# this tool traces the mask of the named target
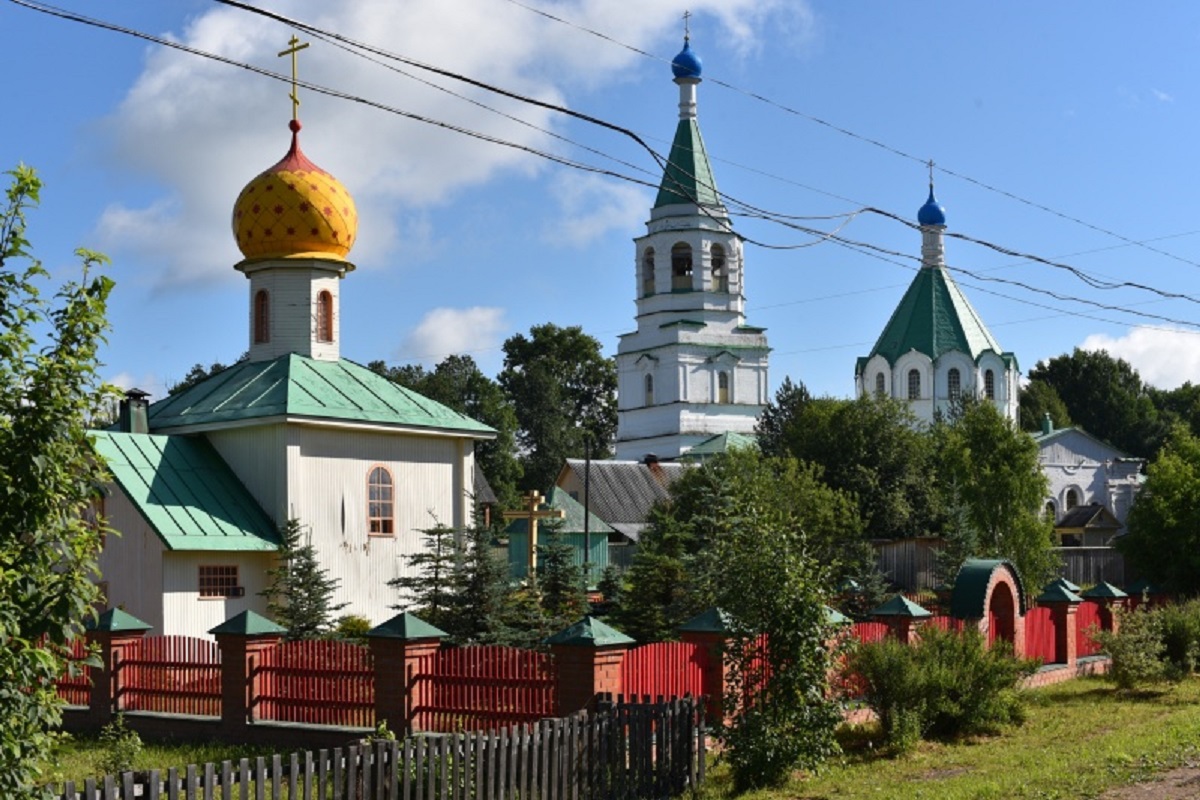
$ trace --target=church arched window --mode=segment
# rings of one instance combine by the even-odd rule
[[[728,372],[723,371],[718,373],[718,395],[717,402],[723,404],[728,404],[730,401],[730,381]]]
[[[266,343],[270,341],[269,306],[269,293],[264,289],[260,289],[255,293],[253,315],[253,343]]]
[[[318,295],[316,303],[317,341],[329,343],[333,341],[333,300],[331,292],[323,289]]]
[[[916,400],[921,398],[921,383],[920,374],[917,369],[912,369],[908,372],[907,379],[907,395],[909,400]]]
[[[642,257],[642,295],[647,297],[653,295],[655,291],[655,252],[653,248],[647,248]]]
[[[875,377],[875,394],[881,397],[885,395],[886,391],[886,384],[884,372],[878,372]]]
[[[644,379],[644,386],[645,406],[650,406],[654,405],[654,381],[652,375],[646,375]]]
[[[985,371],[984,378],[984,393],[987,400],[995,400],[995,382],[993,370],[989,369]]]
[[[954,400],[959,398],[961,391],[961,378],[960,371],[956,368],[952,368],[947,372],[948,395],[950,399]]]
[[[1044,519],[1052,523],[1056,522],[1056,509],[1053,501],[1048,501],[1045,506],[1044,511]]]
[[[1078,492],[1074,489],[1069,489],[1066,494],[1065,503],[1066,510],[1070,510],[1079,505],[1079,499]]]
[[[692,280],[693,269],[692,248],[684,243],[677,243],[672,248],[671,254],[672,262],[672,290],[688,290],[693,287]]]
[[[385,467],[377,466],[370,471],[368,479],[368,532],[372,535],[394,535],[394,485],[392,475]]]
[[[720,245],[714,244],[711,249],[711,256],[713,287],[713,291],[727,293],[729,290],[729,278],[726,257],[724,248]]]

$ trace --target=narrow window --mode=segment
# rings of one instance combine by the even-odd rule
[[[369,473],[368,486],[368,511],[369,531],[370,535],[394,535],[394,497],[393,480],[389,471],[383,467],[376,467]]]
[[[885,395],[886,389],[885,373],[880,372],[875,375],[875,391],[876,395],[881,397]]]
[[[333,300],[331,292],[323,289],[317,296],[317,341],[328,343],[333,341]]]
[[[647,297],[653,295],[655,291],[655,277],[654,273],[655,267],[655,253],[653,248],[649,248],[643,253],[642,264],[642,294]]]
[[[718,403],[727,404],[730,402],[730,396],[729,373],[721,371],[718,375]]]
[[[713,245],[711,249],[711,258],[713,285],[714,291],[726,293],[729,291],[729,279],[724,248],[720,245]]]
[[[959,398],[961,390],[961,377],[958,368],[951,368],[948,372],[947,376],[948,388],[948,395],[950,399],[955,400]]]
[[[907,380],[908,384],[908,399],[913,401],[921,398],[921,385],[920,374],[917,369],[913,369],[908,372]]]
[[[688,290],[692,288],[692,275],[693,271],[692,250],[688,244],[678,243],[672,247],[672,290]]]
[[[991,400],[995,400],[995,388],[994,375],[993,370],[989,369],[985,371],[984,378],[984,391],[986,399]]]
[[[1044,518],[1052,523],[1056,521],[1056,515],[1055,506],[1052,501],[1048,501],[1045,506],[1044,513]]]
[[[211,599],[243,596],[244,591],[239,584],[238,565],[199,565],[198,570],[198,585],[199,597],[203,599]]]
[[[1078,494],[1075,489],[1067,490],[1065,502],[1066,510],[1071,510],[1079,504]]]
[[[650,406],[654,405],[654,385],[653,376],[649,375],[646,375],[644,381],[645,406]]]
[[[254,306],[253,335],[255,343],[267,343],[270,339],[269,314],[269,294],[265,289],[261,289],[255,294]]]

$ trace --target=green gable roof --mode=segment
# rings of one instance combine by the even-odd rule
[[[976,360],[988,350],[1009,359],[1012,355],[1004,353],[962,291],[943,268],[926,266],[919,270],[868,357],[881,355],[892,365],[904,353],[915,350],[935,360],[946,352],[957,351],[966,353]],[[860,362],[857,368],[861,371],[866,362]]]
[[[283,416],[368,423],[454,432],[488,439],[496,432],[491,428],[408,389],[399,386],[363,366],[347,360],[321,361],[290,353],[270,361],[241,362],[175,395],[152,404],[148,410],[151,430],[217,425],[261,418]]]
[[[661,184],[653,208],[676,204],[698,204],[712,206],[721,205],[712,171],[697,121],[693,118],[679,121]]]
[[[204,438],[97,431],[91,434],[97,453],[104,459],[113,478],[170,551],[274,551],[280,541],[274,524],[211,445]]]
[[[584,507],[561,487],[553,486],[541,507],[542,511],[548,508],[562,510],[566,516],[560,520],[540,520],[538,528],[540,538],[545,536],[548,525],[558,525],[561,534],[584,533]],[[594,513],[588,513],[589,534],[609,534],[614,532],[613,528]],[[505,529],[508,534],[528,535],[529,518],[516,518]]]

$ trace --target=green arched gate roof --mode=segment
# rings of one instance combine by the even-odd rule
[[[1016,586],[1018,606],[1020,615],[1026,614],[1025,591],[1021,577],[1014,564],[1008,560],[990,559],[968,559],[962,565],[955,581],[950,610],[951,616],[962,619],[983,618],[986,614],[987,590],[995,570],[1006,568],[1010,570]]]

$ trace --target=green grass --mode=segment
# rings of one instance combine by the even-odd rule
[[[1108,684],[1092,678],[1029,692],[1028,718],[1024,726],[1005,729],[1001,735],[948,743],[923,743],[912,753],[892,759],[871,747],[876,728],[842,731],[846,754],[833,762],[819,775],[795,775],[786,787],[743,795],[746,800],[773,800],[809,798],[871,798],[875,800],[926,798],[941,800],[996,798],[1093,798],[1107,788],[1143,780],[1154,773],[1176,766],[1200,753],[1200,679],[1133,697],[1120,695]],[[729,789],[728,769],[718,764],[702,794],[708,800],[727,796]]]
[[[297,748],[234,745],[212,742],[195,744],[179,742],[167,743],[147,742],[135,762],[134,770],[160,769],[164,772],[171,767],[183,768],[190,764],[202,765],[209,762],[219,764],[226,759],[236,762],[243,757],[252,758],[280,753],[289,753]],[[47,779],[57,784],[69,779],[81,784],[88,777],[101,778],[103,774],[97,766],[104,753],[95,736],[68,737],[56,750],[53,762],[49,765]]]

